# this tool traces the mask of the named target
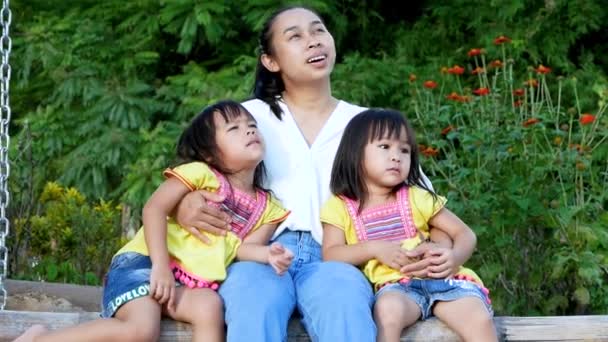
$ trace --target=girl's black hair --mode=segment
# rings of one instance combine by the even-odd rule
[[[256,68],[253,90],[253,94],[254,98],[260,99],[269,105],[271,110],[280,121],[283,113],[278,102],[285,88],[280,72],[272,72],[265,67],[261,61],[262,54],[272,55],[274,51],[272,44],[272,27],[278,16],[286,11],[294,9],[304,9],[312,12],[320,17],[316,11],[304,6],[288,6],[279,9],[270,15],[263,25],[259,38],[259,45],[258,60]]]
[[[218,171],[223,174],[230,174],[230,172],[222,162],[220,155],[219,149],[216,143],[216,129],[214,119],[215,112],[218,114],[227,122],[234,120],[243,115],[255,121],[253,117],[246,108],[237,102],[229,100],[224,100],[208,106],[193,119],[191,123],[180,136],[177,146],[177,156],[181,163],[197,161],[203,162],[207,164]],[[263,161],[255,167],[253,184],[256,188],[264,190],[263,186],[266,176],[266,170]]]
[[[436,199],[436,194],[425,184],[420,171],[419,153],[413,129],[402,113],[394,110],[373,108],[366,110],[355,116],[347,125],[337,151],[333,165],[330,183],[330,188],[333,194],[342,196],[359,201],[359,211],[363,206],[369,192],[364,181],[365,175],[363,166],[365,146],[370,142],[388,137],[393,138],[399,138],[402,128],[405,128],[408,141],[411,149],[410,153],[411,159],[409,174],[404,183],[396,185],[393,190],[394,194],[404,185],[416,185],[430,192]]]

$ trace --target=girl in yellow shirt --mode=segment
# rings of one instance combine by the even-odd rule
[[[143,227],[114,257],[104,283],[101,319],[63,330],[48,332],[41,326],[32,327],[16,341],[154,341],[159,339],[161,314],[165,314],[176,320],[192,324],[193,341],[224,341],[223,303],[216,291],[220,282],[226,278],[226,268],[235,258],[270,264],[278,274],[286,273],[294,254],[278,243],[267,244],[277,226],[289,214],[270,193],[262,188],[265,172],[263,160],[265,148],[254,117],[240,104],[232,101],[222,101],[204,109],[181,135],[177,148],[177,153],[183,164],[164,172],[166,179],[153,194],[143,209]],[[231,227],[225,235],[219,236],[208,234],[206,244],[179,226],[171,215],[176,205],[186,193],[200,189],[215,192],[226,199],[217,206],[232,216]]]
[[[334,161],[330,185],[333,195],[322,208],[321,219],[324,228],[323,243],[323,256],[325,260],[343,261],[360,267],[377,291],[374,315],[378,329],[378,341],[399,341],[402,331],[419,319],[435,315],[467,341],[497,341],[488,292],[476,273],[460,266],[472,255],[476,239],[469,227],[445,207],[446,199],[436,194],[422,181],[414,132],[402,114],[396,111],[377,109],[369,109],[354,117],[346,127]],[[401,272],[401,268],[412,261],[407,251],[430,239],[438,244],[430,244],[424,257],[430,261],[429,278],[411,277]],[[451,247],[448,236],[455,242]]]

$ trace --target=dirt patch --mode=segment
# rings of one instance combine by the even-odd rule
[[[82,308],[73,304],[65,298],[55,297],[39,292],[28,292],[26,293],[9,295],[7,299],[6,310],[23,311],[57,312],[87,312]]]

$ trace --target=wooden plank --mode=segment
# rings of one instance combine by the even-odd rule
[[[30,326],[34,324],[42,324],[54,329],[61,328],[97,318],[101,293],[101,287],[9,280],[4,281],[10,295],[33,293],[44,293],[50,296],[64,298],[74,305],[92,312],[75,312],[61,313],[17,311],[10,311],[0,312],[0,341],[10,341]],[[504,341],[608,341],[608,316],[558,316],[556,317],[496,317],[495,322],[499,336]],[[402,341],[459,341],[458,337],[442,323],[435,319],[431,319],[424,322],[419,322],[404,333]],[[187,324],[175,322],[170,320],[162,320],[162,341],[190,341],[190,329]],[[296,318],[292,318],[289,324],[289,341],[297,342],[310,341],[302,325]]]
[[[553,316],[549,317],[496,317],[495,320],[501,341],[608,341],[608,316]],[[38,312],[4,311],[0,313],[0,342],[11,341],[30,326],[34,324],[42,324],[52,329],[58,329],[94,319],[99,317],[98,313],[60,313]],[[455,334],[442,323],[435,319],[430,319],[424,322],[420,322],[404,332],[401,341],[408,341],[417,342],[428,341],[435,342],[444,341],[448,342],[461,340]],[[165,318],[161,324],[161,336],[160,341],[191,341],[190,328],[188,324],[173,321]],[[290,323],[288,340],[294,342],[310,341],[307,336],[299,321],[292,319]]]

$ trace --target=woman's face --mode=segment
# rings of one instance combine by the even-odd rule
[[[271,28],[271,53],[262,55],[262,61],[268,70],[275,72],[281,72],[282,78],[286,84],[292,83],[313,82],[329,77],[335,62],[335,47],[333,38],[319,17],[311,11],[300,8],[294,8],[286,11],[277,16]]]

